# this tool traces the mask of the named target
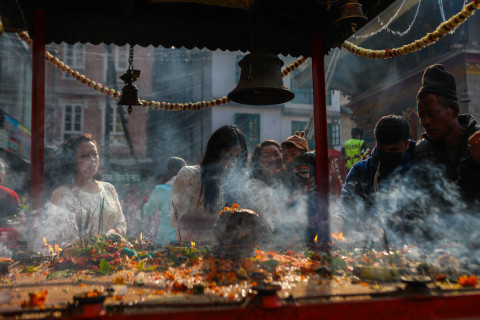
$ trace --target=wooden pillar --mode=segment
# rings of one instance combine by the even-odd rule
[[[317,223],[323,224],[321,229],[325,234],[321,237],[324,241],[329,238],[330,233],[328,223],[324,222],[328,221],[329,181],[328,183],[329,174],[328,145],[327,115],[326,108],[325,74],[324,57],[321,31],[317,30],[312,33],[312,78],[313,86],[314,108],[315,147],[316,153],[316,165],[318,201]]]
[[[31,189],[30,193],[31,197],[30,202],[31,208],[31,212],[39,215],[43,214],[44,195],[44,146],[45,132],[44,128],[45,114],[45,11],[37,9],[34,14],[33,56],[32,61],[32,109],[31,142]]]

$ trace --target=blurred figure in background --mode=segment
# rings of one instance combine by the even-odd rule
[[[344,142],[342,149],[342,153],[346,156],[346,168],[347,172],[352,168],[354,164],[361,160],[362,155],[366,150],[365,141],[364,143],[363,137],[364,131],[358,128],[352,128],[351,133],[352,138]]]
[[[45,232],[48,240],[58,240],[67,241],[92,234],[105,234],[113,238],[117,235],[125,236],[126,232],[126,223],[115,188],[109,183],[102,181],[103,177],[102,173],[99,169],[100,161],[97,142],[91,134],[84,134],[72,137],[63,143],[60,151],[61,165],[57,172],[62,179],[62,184],[51,193],[51,204],[48,210],[48,228]]]
[[[329,178],[330,192],[330,196],[334,197],[335,201],[341,196],[341,191],[343,187],[346,180],[347,171],[346,170],[346,162],[345,157],[340,151],[336,150],[332,147],[329,147],[328,151],[329,165]]]
[[[256,146],[253,151],[249,167],[249,179],[247,182],[245,190],[246,194],[246,207],[253,210],[263,217],[273,232],[275,228],[274,222],[276,219],[277,214],[281,214],[284,210],[282,205],[285,192],[280,192],[283,186],[281,179],[282,175],[281,173],[283,166],[281,147],[279,143],[274,140],[265,140]]]
[[[203,158],[198,165],[184,167],[179,171],[172,189],[172,209],[171,214],[172,224],[177,231],[177,240],[186,241],[211,241],[213,237],[212,230],[218,218],[218,213],[225,207],[230,207],[236,202],[243,197],[243,190],[245,186],[248,151],[245,136],[235,125],[225,125],[216,130],[209,139]],[[239,203],[241,208],[243,203]]]
[[[4,186],[7,168],[5,162],[0,158],[0,227],[4,223],[6,219],[15,215],[19,214],[20,204],[20,200],[18,195],[15,191],[8,188]]]
[[[316,151],[310,151],[299,156],[286,167],[291,176],[290,181],[290,188],[297,193],[297,198],[305,197],[307,206],[306,210],[307,224],[305,238],[305,242],[311,245],[319,244],[326,244],[329,240],[329,231],[337,233],[343,229],[343,221],[338,215],[331,213],[327,218],[320,212],[318,208],[319,195],[317,191],[316,180]],[[313,183],[312,187],[306,187]],[[314,242],[317,235],[317,243]]]
[[[146,201],[144,203],[144,197],[141,191],[142,187],[141,184],[134,183],[136,184],[129,184],[125,185],[126,191],[122,197],[121,192],[118,192],[120,200],[122,206],[122,210],[128,227],[127,234],[129,236],[139,237],[139,233],[143,231],[144,226],[142,220],[142,208]],[[119,188],[116,189],[119,191]]]
[[[52,145],[46,145],[45,148],[45,157],[44,180],[44,196],[45,202],[49,202],[52,191],[55,189],[61,184],[62,180],[61,175],[58,175],[58,169],[60,165],[59,161],[60,161],[61,157],[59,154],[60,152],[56,146]]]
[[[18,194],[14,191],[4,186],[5,179],[6,175],[7,167],[4,161],[0,158],[0,239],[0,243],[10,248],[16,247],[20,234],[25,234],[25,217],[23,213],[15,223],[11,223],[12,221],[8,220],[19,214],[20,210],[20,205],[21,203]]]
[[[176,230],[172,226],[170,213],[171,209],[171,201],[172,187],[175,181],[175,179],[180,169],[187,165],[184,159],[177,157],[171,157],[167,163],[166,172],[159,178],[159,185],[156,186],[151,195],[148,201],[144,206],[142,212],[144,217],[152,217],[158,213],[159,219],[158,230],[152,235],[156,240],[157,245],[165,246],[172,242],[176,242]]]

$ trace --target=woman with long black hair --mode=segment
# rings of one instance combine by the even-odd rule
[[[52,192],[48,212],[48,225],[46,235],[48,240],[69,241],[91,234],[104,234],[108,236],[125,235],[127,227],[117,193],[113,185],[103,181],[103,177],[100,167],[100,160],[97,142],[91,134],[83,134],[70,138],[62,144],[60,151],[57,156],[60,164],[57,173],[59,186]]]
[[[230,206],[242,198],[239,189],[245,187],[241,184],[245,181],[248,155],[248,151],[244,134],[235,125],[225,125],[215,131],[209,139],[204,156],[198,165],[184,167],[179,171],[172,189],[172,205],[171,212],[172,224],[177,231],[177,241],[208,241],[213,239],[212,229],[218,217],[218,213],[226,206]]]

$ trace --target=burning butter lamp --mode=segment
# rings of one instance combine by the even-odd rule
[[[138,96],[138,88],[132,83],[139,78],[140,74],[140,70],[133,70],[133,57],[134,51],[132,46],[130,46],[129,59],[129,68],[126,73],[124,73],[120,78],[126,83],[122,90],[122,95],[118,105],[128,105],[128,113],[131,114],[132,112],[132,105],[136,105],[139,106],[143,105]]]

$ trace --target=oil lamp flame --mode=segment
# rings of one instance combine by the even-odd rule
[[[195,242],[191,241],[191,247],[194,248],[195,246]]]
[[[48,250],[50,254],[53,254],[54,251],[51,245],[49,244],[48,243],[45,236],[43,238],[45,248],[49,247],[48,248]]]
[[[346,243],[348,242],[346,238],[343,236],[343,232],[341,232],[337,234],[333,233],[331,234],[332,238],[333,238],[338,241],[339,240],[344,241],[342,242]]]
[[[143,235],[141,231],[140,233],[139,238],[141,245],[143,242]]]
[[[314,238],[314,243],[317,244],[318,238],[318,234],[316,234]]]

